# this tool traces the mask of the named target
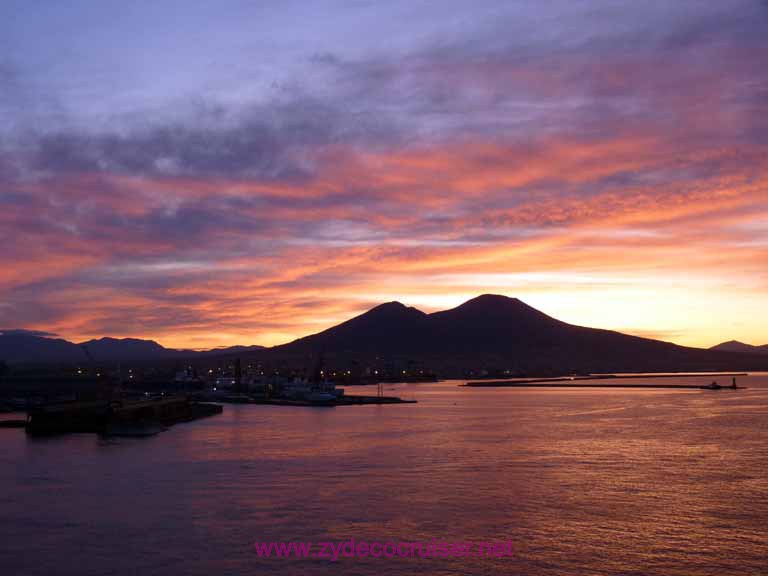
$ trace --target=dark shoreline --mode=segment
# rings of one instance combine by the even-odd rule
[[[588,383],[601,380],[632,379],[688,378],[700,377],[715,378],[733,378],[734,384],[736,377],[748,376],[748,373],[682,373],[678,374],[668,374],[602,375],[567,377],[502,380],[491,380],[469,381],[459,386],[468,387],[560,387],[583,388],[587,387],[600,388],[654,388],[677,389],[714,389],[709,385],[663,384],[622,384]],[[721,386],[721,388],[734,389],[732,386]],[[736,389],[743,389],[741,386]]]

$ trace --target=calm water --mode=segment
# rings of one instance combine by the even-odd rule
[[[0,430],[0,566],[6,575],[99,575],[398,574],[651,575],[764,575],[768,544],[768,374],[739,379],[751,389],[739,392],[719,391],[519,390],[458,388],[452,382],[387,387],[420,404],[322,409],[226,405],[224,415],[175,427],[153,438],[104,440],[94,435],[73,435],[43,440],[29,439],[19,430]],[[406,540],[514,541],[515,557],[498,559],[259,559],[251,547],[254,541],[286,540],[343,541],[352,537],[371,541]]]

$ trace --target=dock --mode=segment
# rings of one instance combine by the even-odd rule
[[[143,436],[158,432],[164,428],[180,422],[185,422],[221,413],[223,409],[220,405],[193,401],[183,396],[172,396],[165,398],[134,401],[110,401],[68,402],[46,405],[35,408],[28,412],[25,427],[29,435],[43,435],[78,432],[95,433],[110,435]]]
[[[378,396],[348,395],[344,395],[336,405],[342,406],[346,405],[387,404],[414,404],[418,401],[403,399],[398,397]]]
[[[220,397],[214,401],[224,403],[249,404],[285,406],[322,407],[397,404],[416,404],[417,400],[408,400],[397,397],[385,396],[344,395],[333,400],[325,401],[313,401],[302,399],[272,398],[266,398],[262,396],[254,396],[242,394]]]

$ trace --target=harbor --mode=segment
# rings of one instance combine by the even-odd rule
[[[39,404],[26,404],[26,417],[0,421],[1,428],[24,428],[29,435],[36,436],[72,433],[95,433],[100,435],[137,437],[152,436],[175,424],[221,414],[224,404],[244,404],[304,407],[327,407],[373,405],[412,404],[417,402],[383,394],[383,384],[379,384],[376,395],[346,395],[344,389],[321,377],[320,369],[310,378],[296,378],[286,381],[244,378],[240,371],[240,361],[235,361],[235,375],[230,379],[220,379],[207,389],[182,393],[165,392],[155,393],[119,389],[108,382],[97,388],[97,398],[75,398],[70,400],[44,401]]]
[[[0,420],[0,428],[23,428],[30,436],[40,436],[73,433],[94,433],[105,436],[141,437],[154,435],[176,424],[216,415],[223,413],[223,404],[243,404],[304,407],[326,407],[372,405],[414,404],[417,400],[408,400],[393,396],[349,395],[340,394],[334,398],[299,397],[293,398],[260,396],[240,393],[217,396],[214,401],[206,401],[204,395],[159,397],[140,400],[103,400],[63,402],[47,404],[29,409],[24,419],[19,418]]]
[[[327,378],[323,363],[323,355],[319,354],[315,360],[314,365],[308,376],[296,376],[291,379],[265,378],[261,376],[248,376],[243,374],[242,365],[238,358],[234,362],[232,376],[217,379],[216,384],[198,393],[194,397],[199,400],[208,402],[289,406],[306,406],[327,407],[378,404],[411,404],[417,401],[402,399],[398,397],[384,395],[384,382],[377,382],[377,395],[346,395],[346,390]]]

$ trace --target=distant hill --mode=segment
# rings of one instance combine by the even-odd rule
[[[202,351],[196,352],[201,355],[214,355],[237,354],[242,354],[264,350],[265,346],[253,345],[237,345],[229,347],[223,347]],[[178,351],[182,353],[187,351]]]
[[[42,336],[24,331],[12,331],[0,333],[0,359],[8,364],[15,363],[50,362],[62,362],[68,363],[85,361],[86,357],[82,349],[74,343],[62,339]]]
[[[768,345],[756,346],[743,343],[735,340],[731,340],[717,345],[710,348],[710,350],[719,351],[733,352],[755,354],[768,354]]]
[[[104,337],[99,339],[91,340],[79,344],[79,348],[87,350],[95,361],[113,361],[148,360],[177,356],[179,351],[165,348],[153,340],[148,340],[129,338],[120,339],[108,337]]]
[[[469,369],[485,368],[523,373],[624,372],[706,370],[752,370],[768,368],[768,361],[761,356],[683,347],[670,343],[633,336],[611,331],[571,325],[551,317],[514,298],[496,295],[482,295],[450,310],[427,314],[396,302],[380,305],[363,314],[327,330],[268,350],[269,354],[286,358],[303,357],[322,351],[327,357],[344,361],[355,360],[366,363],[378,360],[411,361],[423,364],[445,375],[458,375]]]
[[[8,364],[31,363],[86,363],[92,361],[99,362],[148,362],[165,359],[202,357],[232,354],[252,353],[264,348],[260,346],[236,346],[205,351],[182,350],[167,348],[152,340],[129,338],[117,338],[105,337],[77,343],[24,330],[13,330],[0,333],[0,359]]]

